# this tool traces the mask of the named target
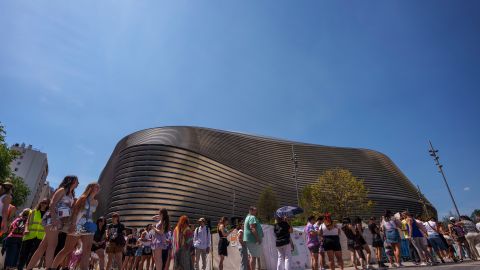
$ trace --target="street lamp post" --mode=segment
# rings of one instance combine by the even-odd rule
[[[459,211],[456,203],[452,193],[451,191],[445,175],[443,171],[443,166],[439,161],[438,150],[434,149],[434,148],[430,140],[429,139],[430,148],[429,153],[430,151],[430,156],[432,156],[436,165],[438,168],[443,178],[445,184],[450,196],[456,211],[457,215],[460,216],[460,212]]]
[[[293,163],[293,176],[295,183],[296,187],[296,191],[297,205],[300,206],[299,198],[298,181],[298,176],[297,178],[298,170],[298,163],[297,156],[294,151],[294,146],[293,143],[291,147],[292,153],[292,157],[291,159]]]

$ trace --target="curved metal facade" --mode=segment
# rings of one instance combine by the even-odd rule
[[[255,204],[261,191],[270,185],[277,194],[280,204],[296,205],[295,183],[293,179],[292,146],[298,157],[298,179],[300,188],[316,180],[324,170],[337,167],[349,169],[355,176],[364,179],[371,199],[377,203],[372,214],[381,215],[385,208],[396,210],[408,209],[415,213],[422,210],[415,187],[387,156],[375,151],[363,149],[332,147],[300,143],[204,128],[188,127],[164,127],[143,130],[127,136],[118,143],[100,177],[100,181],[103,191],[111,195],[101,197],[98,213],[107,215],[115,211],[120,212],[125,224],[129,226],[142,226],[147,223],[160,207],[166,207],[175,221],[183,213],[194,219],[203,216],[215,221],[222,216],[244,216],[249,206]]]

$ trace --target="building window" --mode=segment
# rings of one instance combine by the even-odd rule
[[[15,168],[14,171],[18,171],[18,168]]]
[[[22,163],[19,161],[18,160],[17,165],[20,165]]]

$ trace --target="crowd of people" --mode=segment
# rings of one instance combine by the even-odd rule
[[[110,223],[105,217],[93,218],[98,202],[95,197],[100,192],[100,184],[90,183],[77,199],[74,193],[79,183],[77,176],[66,176],[50,199],[43,199],[34,209],[25,209],[10,223],[13,184],[7,182],[1,183],[0,193],[1,233],[5,235],[1,251],[5,254],[4,269],[31,269],[41,267],[48,269],[92,269],[109,270],[115,268],[121,270],[166,270],[173,266],[174,270],[206,269],[208,256],[212,250],[212,234],[205,218],[198,219],[196,227],[185,214],[179,218],[175,226],[171,226],[167,209],[163,208],[152,219],[157,224],[150,224],[142,228],[128,228],[123,225],[119,213],[112,213]],[[452,217],[447,225],[432,218],[423,221],[406,212],[394,214],[387,210],[379,223],[373,216],[366,223],[360,218],[344,218],[338,227],[329,214],[317,218],[309,216],[304,230],[313,270],[344,268],[340,235],[344,234],[347,239],[347,246],[355,269],[373,269],[373,253],[379,268],[394,267],[402,267],[405,253],[417,265],[433,265],[442,262],[458,262],[463,260],[466,254],[472,260],[480,259],[476,246],[480,241],[480,222],[476,224],[465,215],[458,219]],[[233,263],[239,265],[241,270],[251,270],[260,269],[260,259],[262,252],[263,230],[255,207],[251,206],[244,220],[231,227],[226,216],[220,219],[216,228],[219,238],[216,252],[219,258],[218,269],[223,270],[231,239],[234,234],[241,261]],[[277,270],[291,270],[292,252],[295,247],[291,239],[292,227],[288,218],[277,216],[274,228],[278,257]],[[364,230],[368,230],[372,236],[370,244],[366,241]]]
[[[127,228],[122,224],[119,213],[112,213],[110,223],[103,217],[93,218],[98,202],[95,198],[100,190],[100,184],[90,183],[77,199],[74,194],[79,183],[77,176],[66,176],[50,199],[43,199],[34,209],[24,209],[13,221],[9,222],[12,211],[11,204],[14,185],[7,181],[0,185],[0,214],[1,234],[6,236],[3,241],[2,250],[5,254],[4,269],[30,269],[42,267],[48,269],[79,269],[83,270],[94,269],[96,265],[102,270],[115,268],[121,270],[163,270],[170,269],[170,265],[173,260],[173,269],[199,269],[200,265],[205,270],[207,265],[207,256],[212,250],[211,229],[207,227],[205,218],[200,218],[196,229],[185,215],[181,216],[175,226],[170,226],[170,219],[167,209],[163,208],[151,219],[157,221],[155,225],[150,224],[139,230],[135,228]],[[261,252],[262,230],[260,222],[256,216],[257,209],[252,207],[245,221],[245,227],[234,228],[241,234],[239,243],[243,269],[255,269],[255,264],[259,259]],[[222,217],[218,223],[217,231],[219,235],[218,252],[220,260],[218,268],[223,269],[224,258],[228,255],[229,240],[233,230],[228,227],[228,218]]]
[[[341,226],[334,226],[329,215],[317,217],[310,216],[304,232],[307,236],[307,246],[310,251],[312,270],[326,269],[326,253],[329,263],[329,269],[335,269],[335,258],[339,267],[343,270],[342,250],[339,236],[342,232],[347,240],[347,250],[350,251],[351,261],[355,269],[374,269],[371,246],[373,247],[378,269],[384,269],[390,267],[402,267],[405,259],[410,260],[416,265],[423,266],[449,262],[462,262],[466,254],[471,260],[480,260],[477,247],[480,243],[480,216],[477,217],[479,223],[475,224],[468,216],[460,216],[459,220],[451,216],[448,223],[439,222],[433,217],[422,221],[420,217],[415,217],[407,211],[395,214],[387,210],[379,223],[374,216],[365,223],[359,216],[353,219],[343,218]],[[369,230],[371,237],[371,242],[367,243],[364,230]],[[281,251],[278,249],[280,266]]]

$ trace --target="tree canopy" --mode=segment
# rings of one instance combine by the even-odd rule
[[[258,215],[263,222],[270,222],[272,221],[274,217],[274,213],[279,207],[276,194],[271,188],[272,187],[266,187],[259,196],[259,199],[257,205],[258,211]]]
[[[6,133],[5,128],[0,122],[0,183],[8,181],[12,183],[14,187],[12,205],[19,206],[23,204],[30,193],[30,190],[21,177],[14,175],[10,167],[10,163],[21,154],[16,151],[10,149],[6,143],[5,139]]]
[[[364,184],[364,180],[356,178],[349,170],[337,168],[324,171],[317,181],[305,187],[302,192],[301,205],[308,214],[320,215],[326,213],[331,213],[332,217],[339,220],[344,217],[355,216],[365,216],[369,214],[374,204],[368,197],[368,191]]]

